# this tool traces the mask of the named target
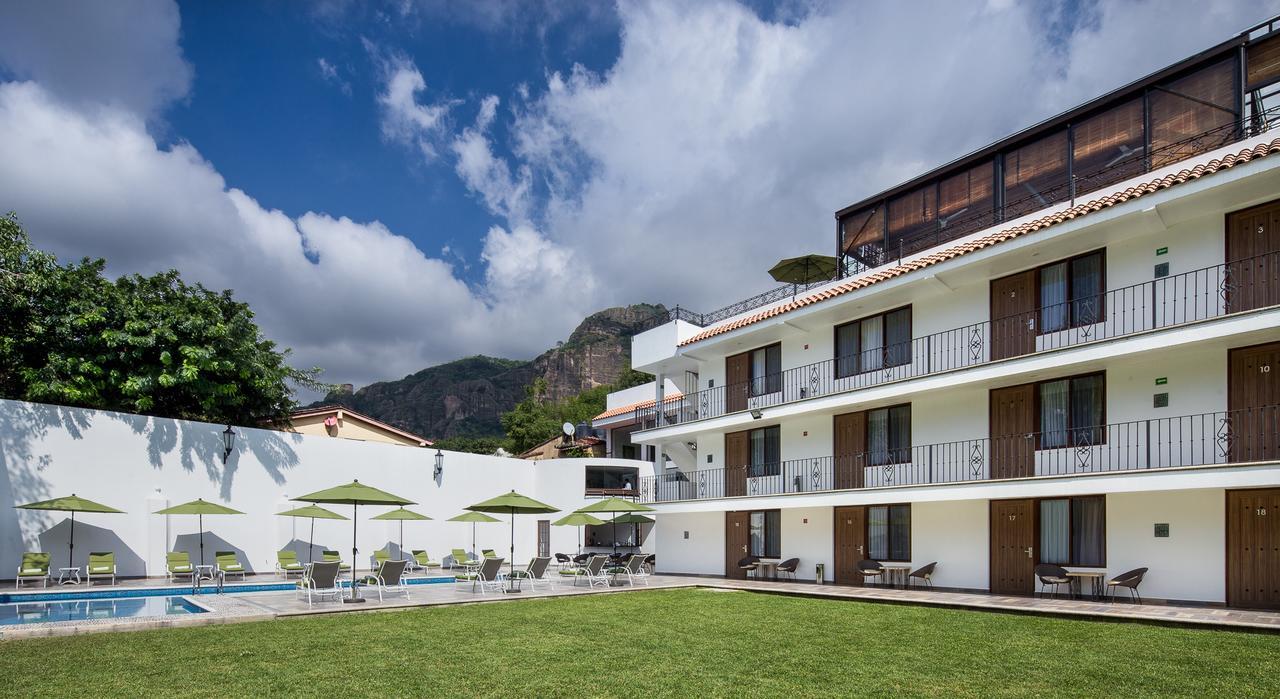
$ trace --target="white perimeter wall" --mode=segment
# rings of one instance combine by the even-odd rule
[[[584,505],[584,478],[586,464],[644,465],[622,459],[560,459],[535,462],[445,451],[443,476],[437,481],[433,476],[435,450],[237,427],[236,451],[222,464],[221,425],[0,400],[0,578],[11,577],[24,550],[52,552],[56,566],[65,565],[69,518],[67,513],[16,510],[13,505],[75,494],[127,511],[123,515],[81,514],[75,518],[75,564],[83,565],[90,551],[114,550],[121,576],[162,575],[167,550],[190,550],[193,560],[199,555],[196,517],[153,515],[154,511],[201,497],[248,513],[204,518],[206,562],[216,550],[235,550],[254,572],[272,571],[279,548],[296,548],[305,561],[310,521],[273,515],[302,504],[289,499],[356,479],[419,503],[410,507],[435,521],[404,523],[405,549],[425,549],[438,561],[454,547],[471,548],[471,525],[444,521],[470,505],[513,489],[562,509],[561,514],[516,516],[515,539],[517,564],[535,555],[537,519],[556,519]],[[368,567],[372,551],[398,541],[399,523],[369,520],[390,507],[359,507],[359,567]],[[315,544],[338,550],[350,560],[352,522],[316,520]],[[510,528],[502,514],[503,523],[476,525],[476,548],[494,548],[505,555],[510,545]],[[551,527],[551,550],[569,552],[577,548],[577,528]],[[351,506],[324,506],[351,517]]]

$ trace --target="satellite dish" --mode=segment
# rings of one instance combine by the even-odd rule
[[[565,422],[562,426],[562,430],[564,434],[568,437],[573,437],[575,433],[575,426],[570,422]]]

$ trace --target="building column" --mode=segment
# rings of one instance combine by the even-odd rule
[[[658,372],[655,378],[655,428],[662,426],[665,379],[665,374]],[[655,444],[654,453],[655,457],[654,466],[655,475],[660,475],[664,469],[664,461],[663,446],[660,442]]]

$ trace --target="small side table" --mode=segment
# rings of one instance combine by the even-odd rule
[[[890,586],[901,585],[904,589],[907,587],[908,575],[911,569],[910,565],[882,565],[886,576],[890,581]]]
[[[80,569],[77,565],[76,567],[62,567],[58,569],[59,573],[57,581],[59,585],[73,584],[77,585],[81,583]]]
[[[211,581],[215,579],[215,565],[194,565],[195,574],[198,579],[207,580]]]
[[[1091,584],[1091,596],[1096,600],[1101,600],[1103,597],[1103,580],[1105,576],[1103,572],[1097,571],[1068,571],[1066,574],[1070,581],[1069,587],[1075,597],[1083,597],[1083,580],[1088,579]]]
[[[758,580],[767,578],[773,580],[777,580],[777,567],[781,561],[771,560],[759,560],[757,563],[756,574],[755,576]]]

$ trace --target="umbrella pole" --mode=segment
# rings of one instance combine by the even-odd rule
[[[200,565],[204,566],[203,550],[204,552],[203,543],[203,533],[202,514],[198,514],[199,541],[200,555]]]
[[[363,602],[363,598],[356,597],[356,569],[358,553],[357,541],[358,519],[358,504],[353,503],[353,550],[353,560],[351,566],[351,588],[346,603]]]
[[[313,564],[314,560],[314,516],[311,519],[311,526],[308,545],[308,562]]]
[[[473,524],[472,550],[470,553],[470,555],[474,556],[476,545],[476,524],[474,521]]]
[[[403,560],[403,551],[404,553],[403,545],[403,520],[401,520],[400,523],[399,549],[399,554]]]
[[[613,552],[616,558],[617,550],[616,521],[613,521],[612,526]],[[613,519],[616,520],[618,513],[610,513],[614,515]]]
[[[75,512],[71,511],[71,525],[69,542],[68,561],[68,567],[73,566],[74,533],[75,519]]]
[[[508,592],[514,592],[514,551],[514,509],[511,512],[510,546],[509,553],[510,558],[509,563],[509,583]]]

